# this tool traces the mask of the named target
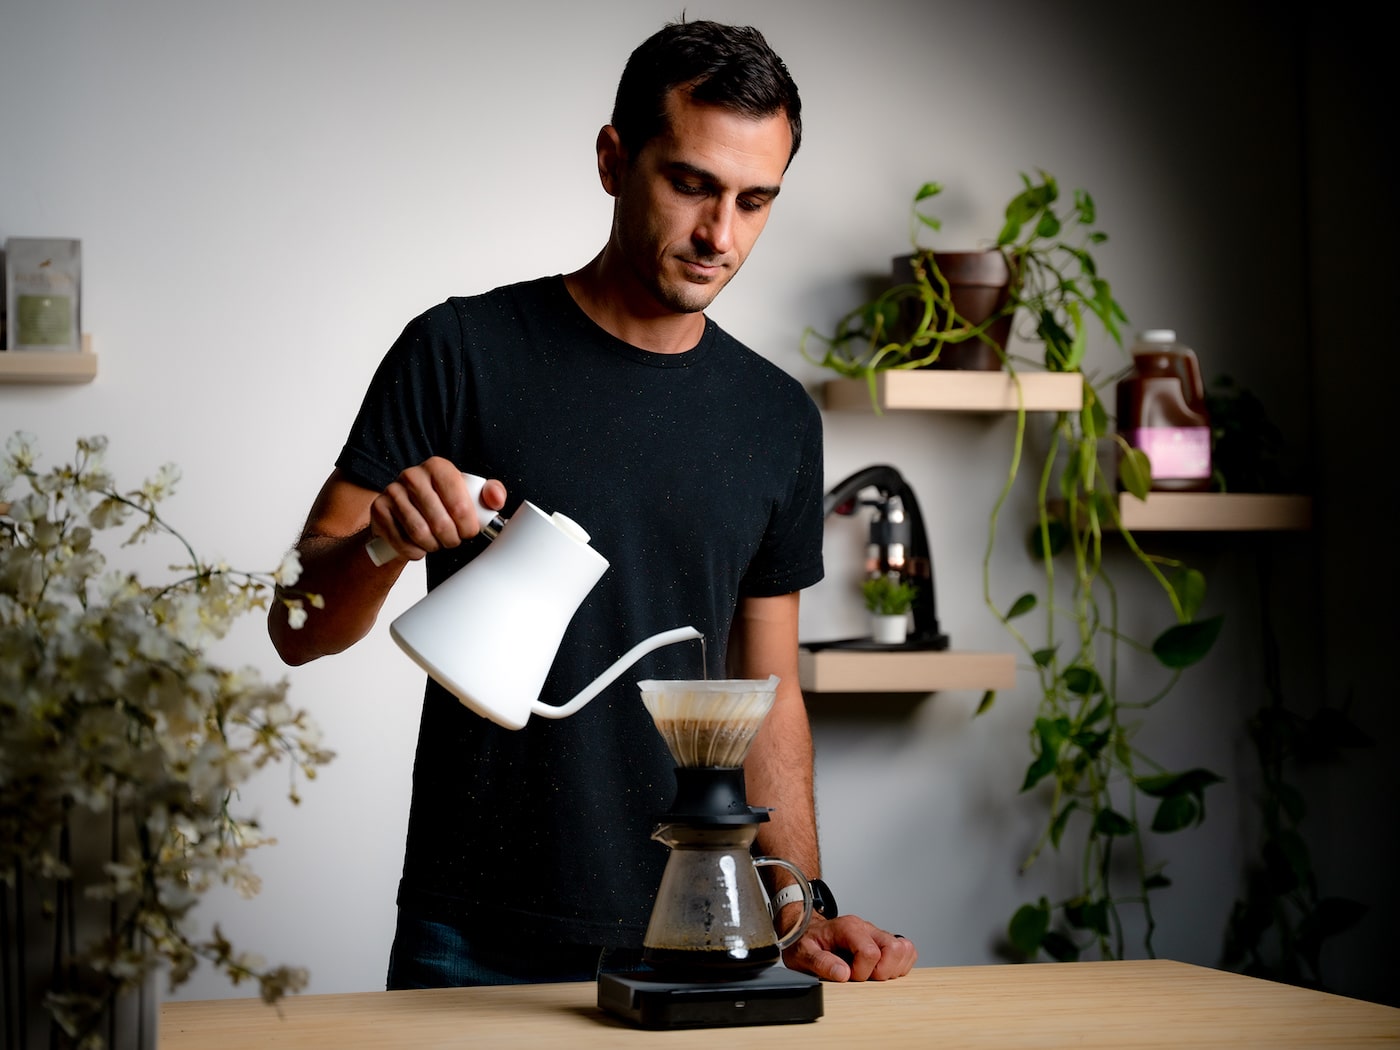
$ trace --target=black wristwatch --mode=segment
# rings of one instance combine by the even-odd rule
[[[809,879],[809,884],[811,889],[814,911],[827,919],[835,919],[839,914],[835,898],[827,884],[822,879]],[[794,883],[779,891],[772,901],[775,914],[788,904],[801,902],[803,898],[801,888]]]

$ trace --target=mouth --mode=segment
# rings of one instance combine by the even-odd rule
[[[703,260],[683,257],[677,257],[687,276],[694,280],[705,282],[716,279],[723,274],[725,267],[721,262],[708,262]]]

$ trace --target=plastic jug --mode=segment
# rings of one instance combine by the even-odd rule
[[[1210,487],[1212,472],[1210,423],[1198,361],[1192,350],[1178,343],[1173,330],[1159,329],[1144,331],[1132,349],[1133,371],[1116,385],[1117,429],[1129,445],[1144,452],[1151,463],[1152,491],[1204,491]]]

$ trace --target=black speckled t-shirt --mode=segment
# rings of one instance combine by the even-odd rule
[[[337,465],[353,482],[382,490],[405,468],[439,454],[471,473],[501,479],[509,493],[506,516],[524,499],[577,520],[611,566],[571,622],[540,699],[564,704],[640,640],[668,629],[692,624],[707,637],[710,677],[723,677],[727,636],[739,597],[790,594],[822,578],[822,450],[820,414],[800,383],[707,320],[700,343],[682,354],[653,354],[617,340],[590,321],[557,275],[443,303],[410,322],[378,368]],[[576,715],[558,721],[534,717],[522,731],[503,729],[468,710],[434,682],[428,681],[417,750],[400,905],[427,919],[464,923],[481,935],[612,946],[639,946],[667,853],[649,834],[674,795],[673,761],[640,701],[638,680],[701,677],[700,644],[667,645],[643,658]],[[481,548],[481,541],[427,559],[430,588]]]

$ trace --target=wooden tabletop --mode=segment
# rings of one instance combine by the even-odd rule
[[[883,1049],[887,1047],[998,1048],[1066,1047],[1109,1048],[1252,1047],[1291,1048],[1400,1046],[1400,1009],[1164,960],[915,969],[909,976],[892,982],[823,986],[825,1016],[810,1024],[658,1032],[643,1030],[598,1009],[593,982],[444,990],[293,996],[274,1009],[253,998],[167,1003],[160,1008],[160,1050],[223,1050],[227,1048],[505,1048],[566,1047],[570,1050],[659,1045],[671,1050],[791,1046]]]

